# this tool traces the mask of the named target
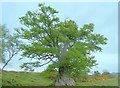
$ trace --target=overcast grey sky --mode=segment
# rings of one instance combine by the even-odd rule
[[[99,33],[104,35],[104,36],[108,38],[108,44],[103,46],[103,52],[95,54],[97,60],[99,64],[98,66],[93,68],[93,70],[97,70],[101,71],[105,69],[106,69],[111,72],[117,72],[118,70],[118,3],[116,2],[94,2],[73,2],[75,3],[67,2],[47,2],[46,5],[49,5],[55,9],[59,11],[58,16],[61,20],[65,20],[63,19],[67,18],[74,20],[77,23],[79,27],[81,27],[85,24],[90,23],[94,23],[95,27],[95,33]],[[13,32],[14,34],[14,28],[17,28],[21,26],[19,21],[19,17],[23,16],[28,10],[36,10],[38,7],[38,3],[32,2],[31,3],[27,2],[26,3],[24,2],[5,2],[7,3],[2,3],[2,23],[5,24],[12,34]],[[19,65],[27,60],[20,61],[16,59],[18,57],[16,56],[10,63],[6,68],[6,69],[13,70],[20,70]],[[43,67],[39,70],[42,70],[46,67]]]

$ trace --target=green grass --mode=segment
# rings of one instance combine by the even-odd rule
[[[111,78],[113,79],[103,80],[99,80],[92,82],[77,82],[77,86],[118,86],[118,79],[116,78]]]
[[[2,74],[2,85],[5,86],[47,86],[51,85],[54,81],[55,80],[52,80],[44,76],[39,73],[25,72],[10,72],[4,71]],[[107,80],[99,80],[92,82],[83,82],[77,81],[76,84],[77,82],[77,86],[118,86],[118,81],[117,77],[112,78]]]
[[[30,73],[26,72],[27,73],[23,72],[3,72],[2,79],[2,85],[5,86],[47,86],[51,85],[52,82],[53,84],[53,80],[51,80],[47,78],[40,76],[40,74],[39,73],[35,73],[29,72]]]

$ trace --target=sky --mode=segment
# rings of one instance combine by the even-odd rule
[[[92,71],[97,70],[101,72],[104,70],[107,70],[111,72],[118,72],[118,3],[116,2],[46,2],[45,4],[50,6],[59,11],[58,15],[57,16],[62,20],[64,20],[66,17],[75,21],[79,27],[81,27],[85,24],[92,23],[95,25],[94,31],[95,33],[99,33],[103,35],[108,38],[107,45],[102,46],[103,50],[102,52],[96,52],[95,54],[98,65],[99,64],[98,66],[93,68]],[[19,21],[19,17],[24,16],[27,11],[29,10],[34,11],[37,9],[38,9],[38,2],[4,2],[0,3],[1,8],[0,10],[2,13],[2,18],[0,15],[0,23],[5,24],[8,29],[9,29],[11,33],[14,33],[14,28],[18,28],[22,26],[21,25]],[[19,55],[18,55],[14,57],[6,68],[6,70],[12,70],[21,71],[20,67],[19,67],[23,62],[28,61],[28,59],[22,60],[21,61],[16,58],[19,58]],[[38,69],[35,71],[41,71],[45,69],[46,67],[46,66]]]

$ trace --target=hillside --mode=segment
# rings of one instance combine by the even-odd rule
[[[46,77],[39,73],[27,72],[17,72],[9,71],[11,72],[5,71],[4,71],[2,75],[2,85],[5,86],[47,86],[51,85],[54,81],[54,79],[49,79],[51,78]],[[110,79],[104,80],[98,80],[90,82],[83,82],[77,81],[77,86],[118,86],[118,80],[116,76],[115,77]]]
[[[40,74],[39,73],[25,72],[9,72],[5,71],[4,73],[3,71],[2,80],[2,85],[5,86],[47,86],[49,85],[54,81],[47,78],[40,76]]]

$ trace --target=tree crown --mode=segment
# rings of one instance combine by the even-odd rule
[[[27,69],[31,69],[32,65],[34,67],[38,67],[42,66],[51,62],[53,67],[54,68],[58,68],[61,66],[66,66],[70,68],[69,71],[71,73],[78,73],[84,70],[85,69],[89,69],[94,66],[96,65],[95,55],[94,57],[92,54],[94,52],[99,51],[101,52],[102,50],[101,45],[107,44],[106,43],[107,38],[106,38],[102,35],[94,33],[94,25],[93,23],[85,24],[83,27],[79,28],[75,21],[68,19],[63,20],[65,21],[60,21],[59,17],[58,17],[55,15],[59,12],[49,6],[45,6],[44,4],[38,4],[39,8],[37,11],[33,12],[34,11],[29,11],[23,16],[20,19],[21,24],[22,24],[26,27],[22,27],[18,29],[16,29],[17,33],[17,37],[22,39],[23,41],[26,40],[30,43],[24,43],[20,45],[20,50],[22,51],[22,55],[29,58],[34,59],[34,62],[31,62],[25,63],[21,66],[22,68],[26,67],[26,71]]]

